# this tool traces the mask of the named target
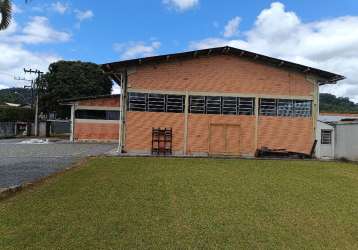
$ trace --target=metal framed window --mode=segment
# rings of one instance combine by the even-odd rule
[[[222,114],[227,115],[236,115],[238,111],[238,98],[236,97],[222,97]]]
[[[332,130],[321,130],[321,144],[328,145],[332,144]]]
[[[237,110],[238,115],[254,115],[255,111],[255,99],[253,98],[240,98],[242,97],[238,98],[238,112]]]
[[[147,100],[148,94],[142,93],[135,93],[131,92],[130,94],[129,92],[128,103],[128,111],[140,111],[144,112],[147,111]]]
[[[76,110],[75,114],[75,118],[78,119],[82,119],[101,120],[119,120],[119,117],[120,111],[116,111],[98,110]]]
[[[165,95],[161,94],[148,94],[148,112],[165,112],[166,110],[165,103],[165,99],[166,101]]]
[[[259,111],[260,115],[265,116],[276,116],[277,114],[277,104],[276,99],[260,99],[260,106]]]
[[[312,101],[302,100],[295,100],[294,103],[294,116],[297,117],[310,117],[312,112]]]
[[[218,96],[207,96],[206,99],[206,113],[209,114],[221,114],[221,100],[222,98]]]
[[[277,100],[277,114],[278,116],[282,116],[286,117],[293,116],[293,112],[294,108],[293,100],[287,100],[281,99],[283,100]]]
[[[190,96],[190,98],[189,102],[190,102],[189,108],[190,113],[203,114],[207,113],[206,112],[205,108],[206,100],[205,96]]]
[[[167,95],[166,98],[166,112],[181,113],[185,112],[184,111],[184,104],[185,96],[179,95]]]

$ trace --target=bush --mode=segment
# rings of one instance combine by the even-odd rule
[[[14,121],[12,122],[19,121],[26,122],[33,121],[34,119],[34,111],[30,109],[19,108],[11,107],[0,107],[0,121],[7,122]]]

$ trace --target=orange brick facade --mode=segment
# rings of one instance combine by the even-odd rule
[[[151,149],[151,136],[152,128],[165,127],[173,129],[173,150],[176,154],[199,155],[222,154],[248,156],[253,156],[258,148],[265,147],[309,153],[314,141],[314,123],[315,116],[305,118],[297,117],[266,117],[254,115],[249,116],[225,115],[187,114],[143,112],[127,112],[126,118],[124,150],[128,152],[138,152],[149,153]],[[174,93],[185,95],[202,93],[213,95],[242,95],[257,98],[267,97],[278,98],[304,98],[314,101],[316,93],[314,83],[307,80],[306,75],[275,66],[270,66],[260,62],[230,55],[216,55],[183,60],[169,61],[164,63],[144,64],[132,69],[128,76],[128,92]],[[89,124],[85,125],[80,123],[75,126],[75,138],[79,140],[87,138],[118,140],[118,124],[109,126]],[[119,100],[102,102],[98,100],[92,100],[80,105],[117,106]],[[315,105],[312,112],[316,112]]]
[[[74,125],[73,135],[74,140],[79,141],[89,141],[110,142],[114,142],[118,141],[119,135],[119,122],[117,121],[105,122],[107,121],[102,121],[80,120],[76,119]],[[101,98],[97,99],[82,100],[77,102],[77,107],[94,107],[98,108],[103,107],[108,108],[119,108],[120,104],[120,97]]]
[[[80,106],[84,106],[103,107],[119,107],[120,105],[120,98],[119,96],[116,98],[111,97],[109,98],[102,98],[96,99],[82,100],[78,102],[78,105]]]
[[[297,96],[313,96],[313,84],[306,80],[305,75],[291,71],[282,68],[269,66],[261,63],[231,55],[222,55],[220,56],[211,56],[189,60],[150,65],[144,65],[136,68],[135,73],[129,75],[129,87],[134,89],[170,91],[212,92],[217,93],[231,93],[254,94]]]
[[[74,139],[80,141],[100,141],[105,142],[114,141],[118,141],[119,131],[119,123],[115,124],[98,123],[88,122],[76,122],[74,130]]]

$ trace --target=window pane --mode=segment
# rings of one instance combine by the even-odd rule
[[[206,114],[205,113],[205,97],[203,96],[190,96],[190,113]]]
[[[165,112],[165,95],[159,94],[149,94],[148,97],[148,112]]]
[[[106,120],[119,120],[120,118],[120,112],[118,111],[106,111]]]
[[[293,114],[293,101],[291,100],[277,100],[277,115],[280,116],[292,116]]]
[[[222,100],[222,113],[228,115],[236,115],[237,113],[237,102],[238,98],[234,97],[223,97]]]
[[[104,120],[119,120],[119,116],[120,112],[118,111],[114,111],[96,110],[76,110],[75,117],[77,119],[85,119]]]
[[[241,115],[253,115],[254,113],[255,107],[255,103],[254,98],[240,98],[242,97],[238,98],[238,114]]]
[[[131,111],[141,111],[145,112],[147,110],[146,106],[147,94],[141,93],[129,93],[129,101],[128,110]]]
[[[184,112],[184,101],[185,97],[180,95],[167,95],[167,106],[167,112],[182,113]]]
[[[332,131],[330,130],[321,130],[321,144],[331,144],[332,142]]]
[[[274,99],[260,99],[260,115],[267,116],[276,116],[276,100]]]
[[[301,100],[298,100],[294,101],[294,116],[299,117],[310,117],[311,115],[311,109],[312,103],[311,101]]]
[[[206,96],[206,106],[207,114],[221,114],[221,97],[208,96],[207,98]]]

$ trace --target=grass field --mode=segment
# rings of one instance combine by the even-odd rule
[[[358,165],[343,163],[328,163],[309,161],[268,161],[244,160],[176,159],[132,158],[96,158],[83,166],[51,179],[35,188],[22,192],[11,198],[0,202],[0,249],[191,249],[195,248],[210,249],[220,248],[231,249],[358,249]]]

